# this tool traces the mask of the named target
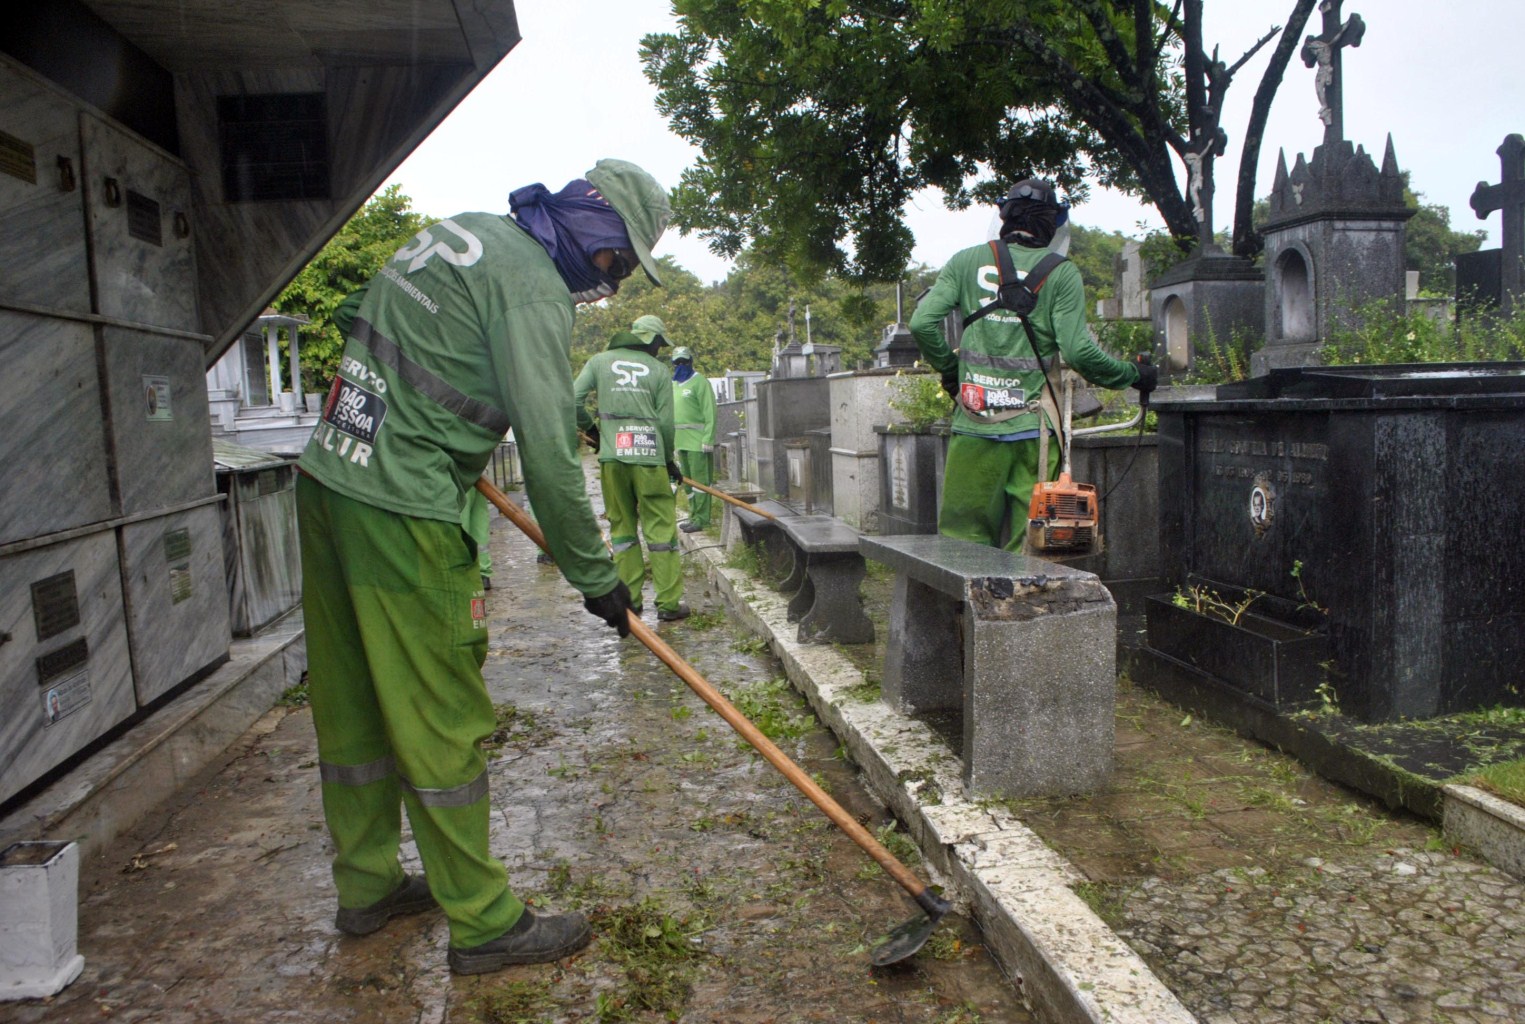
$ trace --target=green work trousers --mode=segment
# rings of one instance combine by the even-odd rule
[[[479,567],[459,523],[401,516],[350,499],[300,475],[297,496],[310,698],[317,737],[324,812],[336,848],[332,870],[341,908],[363,908],[390,894],[405,877],[399,862],[401,808],[405,807],[430,889],[448,917],[451,946],[470,947],[495,939],[519,920],[524,905],[509,891],[505,867],[489,852],[488,827],[491,810],[482,741],[495,729],[495,713],[481,674],[488,642]]]
[[[633,605],[640,608],[645,569],[638,535],[643,536],[650,556],[651,572],[658,610],[676,611],[682,597],[681,562],[677,542],[675,497],[665,467],[605,461],[600,463],[600,479],[606,512],[610,525],[610,542],[617,573],[630,590]]]
[[[953,434],[949,439],[939,522],[939,534],[991,546],[1002,546],[1003,529],[1010,526],[1006,549],[1020,554],[1025,543],[1027,514],[1038,477],[1039,440],[1001,441],[971,435]],[[1047,479],[1051,479],[1059,463],[1059,444],[1050,441]]]
[[[677,451],[679,465],[684,476],[707,486],[713,484],[713,457],[710,452]],[[685,485],[690,520],[699,528],[707,528],[711,521],[711,506],[712,496],[701,490]]]

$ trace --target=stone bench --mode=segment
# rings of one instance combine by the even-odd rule
[[[1058,564],[936,535],[861,537],[861,554],[895,569],[896,579],[882,685],[883,700],[905,713],[961,711],[963,779],[969,794],[1015,797],[1065,795],[1095,790],[1104,784],[1110,772],[1114,745],[1116,605],[1097,576]]]
[[[868,643],[874,640],[874,627],[863,609],[858,587],[866,574],[866,563],[859,549],[860,534],[830,515],[810,515],[781,518],[777,524],[793,550],[792,572],[777,589],[793,595],[788,606],[788,621],[799,623],[798,640],[803,643]]]
[[[737,543],[758,547],[762,554],[766,569],[775,576],[790,571],[794,561],[793,550],[778,525],[779,520],[797,515],[793,510],[779,502],[768,499],[748,503],[777,517],[772,519],[724,502],[729,514],[726,523],[735,523],[736,533],[722,529],[728,552]]]

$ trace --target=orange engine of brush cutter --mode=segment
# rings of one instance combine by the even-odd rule
[[[1036,551],[1083,551],[1091,549],[1097,541],[1099,529],[1099,498],[1093,485],[1073,482],[1068,473],[1062,473],[1057,481],[1035,484],[1029,510],[1027,534],[1029,549]]]

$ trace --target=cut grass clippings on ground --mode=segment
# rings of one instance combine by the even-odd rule
[[[554,735],[550,730],[542,730],[534,713],[521,709],[509,701],[495,706],[496,727],[482,744],[482,749],[489,752],[497,750],[508,744],[523,745],[532,739],[539,743],[543,743]]]
[[[465,1008],[471,1020],[479,1024],[540,1024],[554,1005],[550,993],[542,979],[496,983],[476,993],[467,1000]]]
[[[617,908],[595,919],[600,951],[621,968],[625,983],[612,991],[600,992],[595,1001],[595,1015],[600,1024],[617,1024],[644,1019],[647,1014],[656,1014],[668,1020],[677,1020],[690,995],[698,961],[706,955],[696,940],[706,926],[689,918],[675,918],[655,900],[649,898],[633,905]]]

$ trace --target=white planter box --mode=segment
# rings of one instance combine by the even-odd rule
[[[42,998],[54,995],[80,976],[85,959],[76,952],[79,847],[73,842],[21,842],[0,851],[0,1001]]]

